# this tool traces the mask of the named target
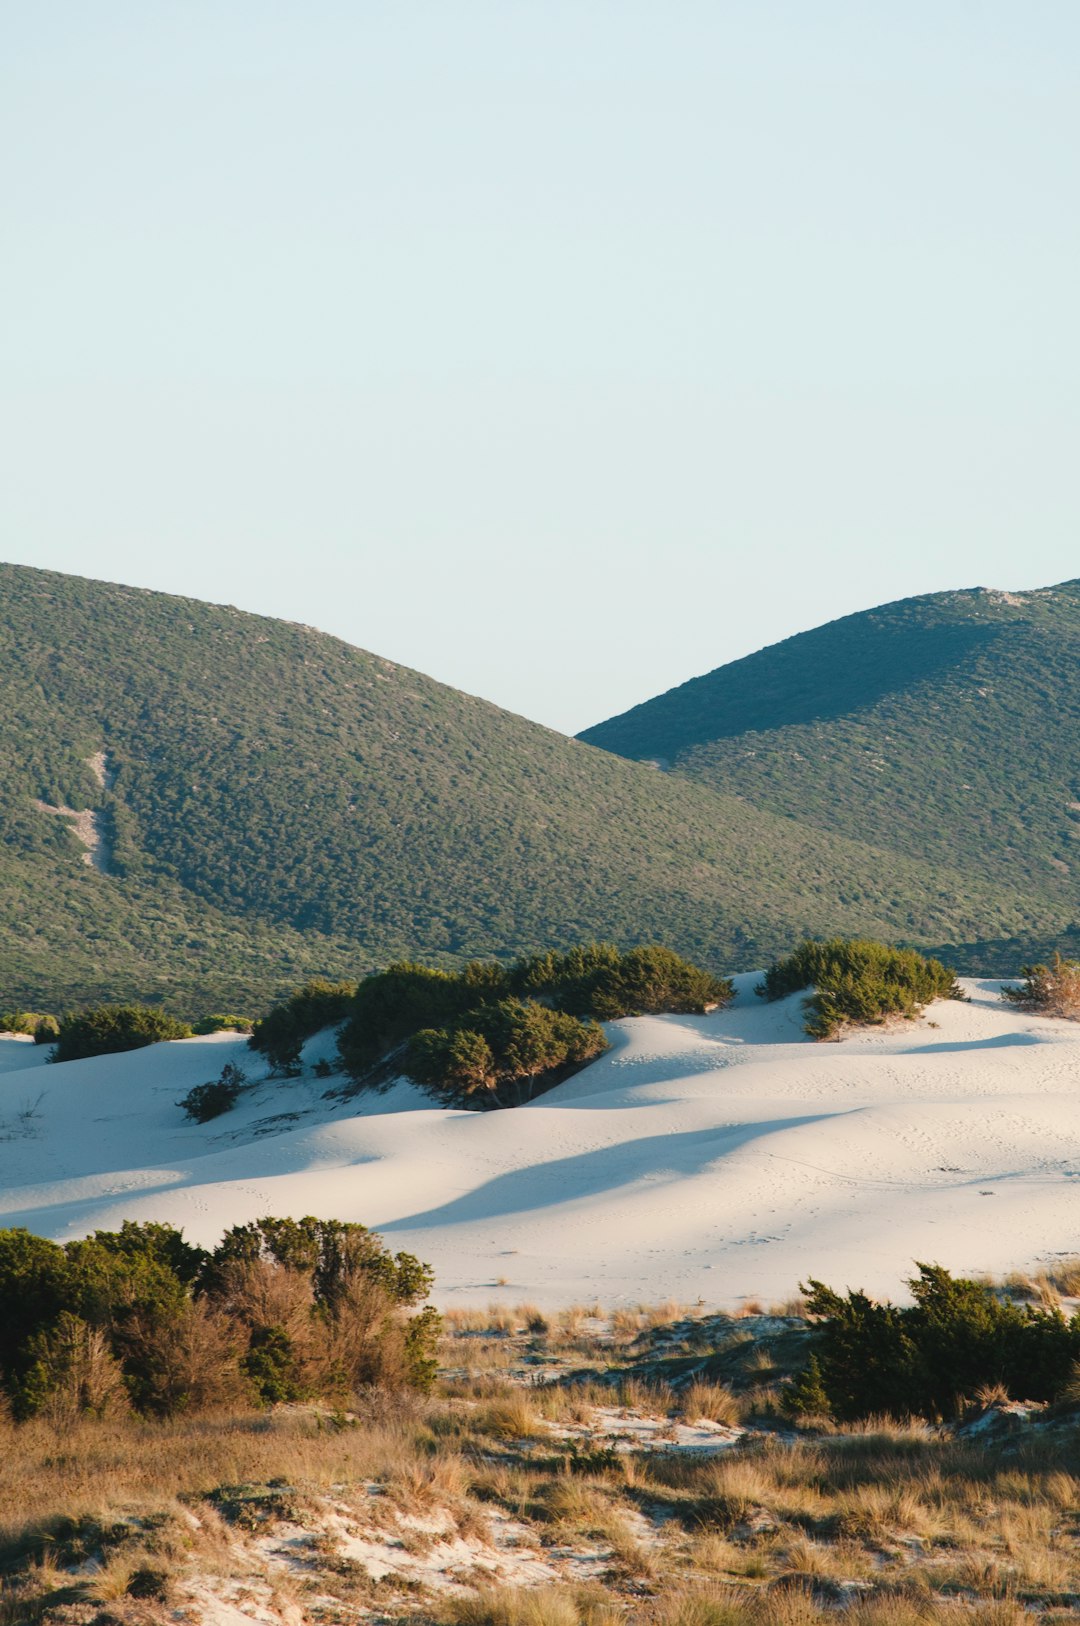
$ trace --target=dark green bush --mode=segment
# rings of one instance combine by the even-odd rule
[[[253,1023],[249,1018],[231,1013],[215,1013],[202,1018],[193,1025],[195,1035],[204,1036],[223,1031],[233,1031],[250,1034],[253,1030]]]
[[[665,947],[647,944],[622,953],[613,944],[585,944],[565,953],[552,952],[520,962],[511,971],[511,983],[517,993],[548,999],[556,1006],[575,1015],[609,1021],[632,1015],[663,1013],[700,1013],[729,1003],[734,994],[731,982],[701,969]]]
[[[357,984],[345,981],[334,983],[322,978],[309,981],[255,1023],[250,1040],[251,1047],[265,1055],[275,1068],[286,1070],[295,1068],[299,1063],[303,1043],[323,1029],[341,1021],[348,1014]]]
[[[192,1037],[192,1030],[189,1025],[158,1010],[140,1006],[101,1006],[78,1013],[65,1015],[59,1021],[55,1047],[50,1058],[55,1063],[107,1054],[126,1052],[160,1042]]]
[[[349,1016],[339,1038],[339,1050],[346,1069],[355,1079],[361,1076],[420,1029],[446,1023],[477,1002],[491,996],[491,983],[475,974],[479,968],[469,966],[459,976],[410,962],[399,962],[362,980],[357,989],[349,1010]],[[500,985],[505,974],[496,966],[494,981]],[[481,992],[474,996],[472,990],[478,986]]]
[[[419,1032],[444,1034],[442,1040],[427,1039],[412,1052],[413,1064],[443,1079],[453,1076],[469,1095],[492,1088],[479,1080],[498,1074],[506,1084],[510,1077],[495,1062],[490,1066],[480,1038],[491,1049],[492,1038],[474,1013],[499,1007],[508,1000],[531,1002],[577,1018],[601,1020],[655,1012],[703,1012],[732,999],[732,985],[659,946],[643,946],[624,953],[611,944],[586,944],[564,953],[553,952],[524,959],[508,967],[492,962],[472,962],[457,974],[402,961],[360,983],[338,1043],[345,1067],[354,1079],[361,1080]]]
[[[793,953],[770,966],[756,992],[770,1001],[810,988],[815,992],[804,1002],[806,1032],[818,1040],[833,1037],[847,1024],[877,1024],[891,1016],[913,1017],[929,1002],[938,998],[964,998],[953,972],[936,959],[928,958],[911,949],[899,949],[870,940],[834,939],[822,942],[806,940]]]
[[[39,1043],[53,1042],[58,1031],[58,1023],[56,1017],[50,1014],[19,1010],[11,1010],[0,1014],[0,1032],[32,1036]]]
[[[169,1225],[131,1225],[60,1246],[20,1230],[0,1230],[0,1388],[19,1419],[53,1406],[71,1414],[104,1414],[101,1401],[121,1392],[126,1403],[151,1416],[247,1399],[264,1402],[322,1397],[339,1401],[368,1383],[428,1388],[433,1377],[438,1318],[429,1308],[407,1315],[429,1292],[432,1272],[409,1254],[391,1255],[377,1236],[358,1225],[309,1218],[297,1221],[268,1219],[231,1230],[212,1254],[192,1247]]]
[[[816,1281],[810,1281],[807,1313],[822,1320],[815,1339],[814,1364],[793,1386],[789,1398],[792,1411],[821,1411],[823,1395],[832,1414],[843,1421],[874,1415],[916,1415],[933,1419],[956,1416],[983,1385],[1002,1385],[1014,1398],[1051,1402],[1065,1391],[1080,1353],[1080,1313],[1067,1321],[1059,1311],[1038,1310],[1003,1299],[985,1285],[951,1275],[941,1267],[921,1264],[909,1284],[915,1301],[910,1308],[875,1302],[862,1292],[837,1293]]]
[[[447,1028],[422,1030],[409,1041],[403,1070],[448,1105],[486,1105],[502,1107],[521,1104],[606,1050],[609,1045],[600,1026],[531,1001],[508,998],[491,1005],[482,1005]]]
[[[226,1063],[218,1080],[194,1086],[178,1104],[189,1118],[200,1124],[207,1122],[229,1111],[235,1104],[246,1081],[246,1076],[240,1068],[232,1063]]]

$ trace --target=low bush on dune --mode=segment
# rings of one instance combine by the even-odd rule
[[[56,1017],[50,1014],[20,1010],[12,1010],[0,1014],[0,1032],[32,1036],[36,1043],[53,1043],[58,1033],[59,1024]]]
[[[286,1072],[298,1067],[303,1043],[325,1028],[341,1021],[347,1014],[357,987],[355,982],[331,982],[325,979],[313,979],[293,992],[291,996],[274,1007],[253,1026],[250,1047],[266,1056],[275,1068]]]
[[[520,961],[510,970],[513,992],[544,999],[570,1014],[601,1020],[613,1020],[627,1016],[664,1013],[701,1013],[730,1003],[734,989],[729,979],[716,977],[661,945],[644,945],[623,953],[608,943],[582,945],[564,953],[551,952]]]
[[[483,1005],[447,1028],[420,1030],[408,1043],[402,1069],[447,1106],[514,1106],[531,1099],[540,1087],[549,1087],[606,1050],[609,1044],[598,1022],[585,1021],[532,1001],[511,998]]]
[[[227,1013],[215,1013],[204,1017],[193,1024],[193,1032],[200,1036],[207,1036],[218,1032],[231,1031],[250,1034],[253,1029],[253,1022],[248,1018],[237,1014]]]
[[[402,1060],[402,1069],[449,1100],[516,1105],[607,1047],[595,1023],[625,1016],[664,1012],[702,1013],[731,1001],[732,985],[659,946],[643,946],[624,952],[609,944],[587,944],[570,950],[528,957],[509,965],[473,961],[457,974],[403,961],[363,980],[354,997],[338,1043],[346,1070],[358,1082],[395,1052]]]
[[[192,1029],[189,1025],[158,1010],[141,1006],[110,1006],[106,1005],[63,1016],[59,1021],[55,1044],[50,1060],[60,1062],[129,1051],[160,1042],[192,1037]]]
[[[409,1254],[390,1255],[378,1237],[359,1225],[308,1218],[299,1221],[270,1219],[232,1228],[212,1254],[189,1244],[168,1225],[125,1223],[119,1232],[102,1232],[62,1246],[20,1229],[0,1231],[0,1387],[18,1419],[44,1413],[60,1420],[84,1414],[106,1416],[128,1408],[156,1417],[228,1405],[324,1398],[341,1402],[366,1385],[425,1388],[432,1382],[438,1318],[430,1308],[406,1314],[427,1297],[431,1272]]]
[[[1080,962],[1065,959],[1056,952],[1050,965],[1040,964],[1022,967],[1022,982],[1018,985],[1006,986],[1001,989],[1002,998],[1022,1009],[1046,1015],[1070,1019],[1080,1018]]]
[[[804,1002],[806,1033],[817,1039],[834,1038],[846,1025],[877,1024],[893,1016],[913,1018],[925,1005],[938,998],[964,998],[953,972],[936,959],[928,958],[911,949],[899,949],[871,940],[834,939],[827,941],[805,941],[793,953],[770,966],[756,992],[770,1001],[810,988],[814,991]]]
[[[235,1063],[226,1063],[218,1079],[195,1086],[177,1103],[191,1120],[200,1124],[211,1121],[229,1111],[235,1105],[246,1082],[246,1075]]]
[[[915,1302],[907,1308],[876,1302],[860,1291],[849,1291],[844,1297],[815,1280],[808,1286],[807,1314],[820,1320],[812,1362],[787,1392],[788,1409],[797,1414],[829,1414],[843,1421],[876,1415],[917,1416],[932,1419],[956,1417],[980,1390],[1000,1386],[1016,1399],[1051,1402],[1069,1391],[1080,1355],[1080,1312],[1067,1321],[1060,1311],[1019,1306],[982,1283],[952,1276],[941,1267],[920,1264],[909,1284]]]

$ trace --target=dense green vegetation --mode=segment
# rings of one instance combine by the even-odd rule
[[[402,1069],[447,1106],[490,1105],[504,1107],[522,1104],[609,1048],[602,1029],[596,1021],[581,1019],[531,1000],[509,998],[480,1006],[443,1029],[423,1029],[410,1038]]]
[[[191,1037],[193,1030],[189,1025],[160,1011],[148,1007],[105,1005],[66,1015],[60,1019],[54,1048],[49,1059],[55,1062],[64,1062],[139,1049],[155,1043]]]
[[[931,860],[1010,891],[1022,884],[1034,910],[1026,931],[982,929],[973,936],[896,931],[887,935],[926,944],[979,942],[978,967],[1006,973],[1033,952],[993,953],[993,939],[1051,938],[1080,917],[1080,784],[1080,698],[1072,678],[1080,651],[1080,580],[1020,596],[976,590],[913,598],[843,618],[713,671],[590,730],[581,738],[632,759],[661,760],[679,776],[746,799],[749,805],[834,834],[864,838],[894,855]]]
[[[250,1041],[251,1047],[265,1055],[275,1068],[288,1071],[297,1067],[304,1042],[325,1028],[343,1020],[349,1012],[357,986],[354,982],[333,983],[325,979],[313,979],[280,1002],[254,1024]]]
[[[909,1284],[915,1303],[907,1308],[876,1302],[858,1290],[842,1295],[816,1281],[811,1281],[807,1313],[821,1320],[811,1364],[789,1392],[790,1409],[804,1413],[825,1412],[845,1421],[875,1415],[953,1417],[983,1389],[1000,1386],[1016,1399],[1047,1401],[1061,1397],[1074,1377],[1075,1364],[1080,1357],[1080,1312],[1067,1321],[1060,1311],[1015,1304],[986,1285],[953,1276],[940,1267],[921,1264]]]
[[[0,1032],[24,1035],[33,1037],[37,1043],[50,1043],[54,1041],[60,1028],[57,1018],[51,1014],[18,1010],[12,1010],[0,1014]]]
[[[889,821],[851,828],[844,838],[822,832],[813,805],[777,816],[708,788],[594,750],[317,632],[221,607],[14,566],[0,566],[0,942],[6,1002],[55,1008],[103,1000],[151,1000],[193,1018],[207,1009],[259,1009],[303,980],[417,955],[452,968],[474,954],[503,958],[603,935],[628,946],[660,936],[715,969],[760,965],[804,936],[836,930],[924,942],[961,941],[1060,928],[1072,914],[1048,922],[1046,900],[964,861],[962,870],[891,849]],[[39,806],[98,812],[109,874],[88,865],[69,820]]]
[[[439,1320],[430,1310],[406,1316],[428,1293],[432,1273],[408,1254],[390,1255],[377,1236],[359,1225],[308,1218],[299,1221],[271,1219],[232,1228],[212,1254],[192,1246],[170,1225],[125,1223],[119,1232],[100,1232],[62,1246],[20,1229],[0,1231],[0,1387],[18,1418],[46,1411],[60,1419],[84,1412],[104,1415],[130,1405],[149,1415],[175,1415],[248,1399],[265,1403],[322,1396],[340,1399],[371,1382],[428,1385],[434,1370],[432,1355]]]
[[[847,1025],[877,1024],[892,1016],[914,1017],[928,1002],[938,998],[963,998],[954,973],[940,962],[909,949],[899,949],[873,941],[834,939],[824,942],[808,941],[769,968],[756,992],[770,1001],[810,988],[815,991],[804,1001],[805,1031],[816,1039],[831,1039]]]
[[[528,957],[505,966],[497,962],[471,962],[457,974],[405,961],[364,979],[356,989],[338,1045],[346,1068],[356,1081],[364,1081],[375,1067],[400,1052],[404,1070],[451,1101],[504,1105],[528,1098],[606,1048],[597,1021],[653,1012],[702,1012],[730,1001],[733,986],[662,946],[644,945],[623,953],[612,944],[594,943]]]

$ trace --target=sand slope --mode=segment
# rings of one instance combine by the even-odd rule
[[[268,1213],[315,1214],[361,1220],[436,1266],[438,1300],[445,1304],[529,1299],[548,1307],[596,1297],[609,1304],[668,1298],[727,1306],[749,1296],[783,1298],[811,1273],[833,1283],[895,1293],[914,1259],[938,1261],[954,1269],[1005,1271],[1080,1251],[1080,1026],[1020,1014],[1000,1003],[997,983],[966,983],[971,1003],[938,1003],[919,1022],[820,1046],[801,1036],[798,998],[767,1007],[754,997],[749,976],[730,1010],[702,1018],[640,1018],[611,1024],[612,1052],[529,1108],[485,1114],[441,1110],[404,1081],[388,1095],[327,1102],[324,1080],[270,1081],[241,1038],[218,1035],[117,1056],[43,1068],[44,1051],[18,1039],[0,1039],[0,1225],[22,1225],[61,1239],[132,1218],[169,1220],[197,1241],[214,1242],[226,1225]],[[257,1083],[236,1111],[206,1126],[190,1125],[174,1103],[194,1084],[215,1077],[226,1060],[236,1060]],[[310,1044],[305,1060],[333,1054],[332,1034]]]

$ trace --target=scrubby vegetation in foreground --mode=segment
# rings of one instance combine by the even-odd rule
[[[734,1318],[658,1310],[574,1307],[550,1316],[525,1305],[449,1313],[441,1351],[444,1375],[432,1396],[369,1394],[348,1412],[294,1405],[152,1421],[132,1416],[72,1423],[60,1442],[52,1423],[0,1424],[0,1620],[140,1626],[251,1616],[274,1626],[306,1620],[359,1620],[415,1626],[932,1626],[1014,1626],[1070,1619],[1080,1594],[1080,1481],[1076,1474],[1076,1414],[1067,1410],[1014,1418],[993,1407],[957,1430],[877,1420],[859,1428],[777,1427],[772,1400],[806,1328],[790,1311]]]
[[[1060,1310],[1015,1303],[986,1284],[952,1276],[941,1267],[922,1264],[909,1283],[915,1303],[902,1307],[876,1302],[858,1290],[841,1295],[817,1281],[811,1282],[806,1312],[819,1320],[812,1363],[796,1382],[786,1402],[790,1410],[830,1415],[848,1420],[886,1413],[935,1419],[959,1416],[980,1391],[997,1387],[1017,1398],[1046,1402],[1058,1400],[1076,1389],[1080,1358],[1080,1310],[1067,1320]]]
[[[894,1016],[913,1018],[928,1003],[937,998],[964,998],[952,970],[912,949],[899,949],[876,941],[835,938],[827,941],[806,940],[794,952],[771,965],[757,991],[764,999],[775,1000],[808,988],[814,991],[804,1002],[806,1033],[819,1040],[836,1037],[847,1025],[878,1024]]]
[[[438,1327],[434,1311],[404,1314],[428,1295],[432,1273],[409,1254],[391,1255],[377,1237],[359,1225],[308,1218],[300,1221],[269,1219],[232,1228],[212,1254],[191,1245],[170,1225],[132,1223],[61,1246],[21,1229],[0,1230],[0,1391],[17,1420],[40,1414],[67,1422],[84,1413],[105,1417],[132,1408],[149,1416],[173,1416],[232,1404],[345,1398],[366,1384],[425,1386],[432,1374],[431,1345]]]

